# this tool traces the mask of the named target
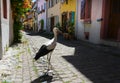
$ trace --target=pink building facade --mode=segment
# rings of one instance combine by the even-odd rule
[[[46,17],[47,19],[46,14],[47,11],[46,6],[46,1],[44,0],[37,0],[37,2],[36,0],[37,4],[38,18],[38,31],[42,29],[40,28],[43,28],[43,30],[46,30]],[[43,23],[43,27],[41,22],[41,20]]]
[[[76,26],[76,30],[75,34],[77,38],[85,41],[91,42],[97,44],[106,44],[114,46],[119,46],[120,48],[120,23],[118,23],[120,18],[120,1],[118,0],[108,0],[110,1],[106,0],[77,0],[77,16],[76,23],[77,21]]]

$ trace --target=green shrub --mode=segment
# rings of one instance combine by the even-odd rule
[[[74,24],[73,22],[69,22],[69,26],[68,24],[69,28],[68,26],[68,32],[70,35],[74,35],[75,31]]]
[[[62,28],[59,22],[58,22],[55,27],[60,28],[58,29],[62,31]]]
[[[22,35],[20,31],[23,27],[22,28],[22,23],[20,22],[14,21],[13,30],[14,28],[14,42],[17,43],[21,42]]]
[[[41,28],[41,32],[43,30],[44,26],[44,20],[42,19],[40,20]]]

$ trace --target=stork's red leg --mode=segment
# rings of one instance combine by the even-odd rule
[[[51,61],[50,63],[52,52],[54,51],[50,52],[47,56],[48,64],[48,70],[52,69],[51,68]]]

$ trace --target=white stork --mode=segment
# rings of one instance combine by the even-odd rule
[[[33,58],[36,60],[37,60],[41,57],[47,55],[48,65],[48,71],[49,69],[50,63],[51,55],[56,46],[57,42],[57,35],[60,33],[62,33],[59,29],[55,27],[54,29],[53,27],[54,38],[53,38],[49,41],[41,46],[41,47],[38,52],[37,52],[35,57]]]

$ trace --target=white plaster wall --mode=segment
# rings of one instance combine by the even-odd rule
[[[81,11],[80,12],[81,8],[81,0],[78,0],[77,5],[78,6],[77,9],[77,19],[76,28],[76,32],[75,32],[78,39],[86,40],[85,37],[84,32],[88,31],[90,35],[89,36],[89,40],[87,40],[87,41],[98,44],[99,42],[100,44],[100,36],[101,22],[97,22],[97,18],[98,19],[102,17],[102,0],[92,0],[92,9],[91,13],[92,11],[91,16],[91,22],[92,20],[91,24],[85,24],[84,25],[83,20],[80,19],[80,15]]]
[[[2,43],[1,30],[1,0],[0,2],[0,59],[2,59]]]
[[[59,2],[52,7],[48,9],[48,13],[47,17],[49,18],[55,16],[59,16],[59,19],[61,15],[60,14],[60,2]],[[59,21],[60,23],[60,18]]]
[[[48,8],[48,2],[47,0],[47,6],[48,10],[47,8],[48,12],[47,10],[47,27],[49,32],[50,30],[50,19],[51,17],[55,17],[55,21],[58,21],[53,24],[57,25],[55,24],[62,21],[61,20],[60,17],[61,19],[60,8],[61,4],[60,1],[52,7],[50,8]],[[57,20],[56,18],[57,16]],[[60,22],[60,24],[61,24],[61,23]]]
[[[38,23],[42,18],[44,21],[44,28],[42,29],[46,30],[46,13],[45,11],[43,14],[37,16],[40,17],[38,19]],[[45,13],[45,14],[44,14],[44,13]]]
[[[90,42],[96,43],[100,43],[100,34],[101,26],[101,22],[98,22],[97,19],[100,19],[102,16],[102,0],[92,0],[92,17],[91,15],[92,22],[90,32]]]
[[[84,40],[84,27],[83,23],[79,21],[80,22],[76,23],[77,25],[75,29],[75,35],[77,38],[78,39]],[[76,22],[77,22],[77,21],[76,20]]]
[[[3,3],[2,5],[3,1],[2,3],[3,0],[1,0],[1,25],[2,39],[2,50],[4,54],[7,46],[8,47],[10,43],[9,44],[10,38],[9,34],[10,36],[10,25],[9,27],[10,23],[9,25],[10,17],[10,0],[7,0],[7,19],[3,18]]]
[[[80,19],[80,15],[81,11],[80,12],[81,8],[81,0],[77,0],[77,4],[76,7],[77,5],[76,10],[77,10],[76,13],[76,22],[75,35],[77,39],[85,40],[84,39],[84,25],[83,20]]]

